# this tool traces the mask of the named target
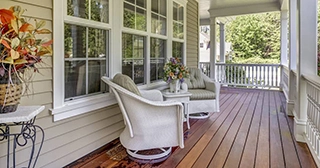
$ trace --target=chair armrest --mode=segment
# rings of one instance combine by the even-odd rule
[[[142,97],[151,101],[163,101],[163,97],[161,92],[158,90],[140,90],[140,92]]]
[[[220,90],[221,84],[218,82],[216,82],[211,79],[207,76],[203,74],[203,78],[205,83],[206,89],[207,90],[209,90],[215,92],[217,94],[221,93],[220,92]]]

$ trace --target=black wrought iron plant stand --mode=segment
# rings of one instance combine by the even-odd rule
[[[36,117],[34,117],[34,118],[26,122],[1,123],[0,124],[0,142],[6,140],[7,140],[7,168],[11,167],[10,166],[10,150],[11,146],[10,137],[12,137],[12,148],[13,146],[12,153],[12,158],[13,168],[17,167],[16,166],[16,149],[18,146],[22,147],[27,145],[29,141],[30,142],[32,143],[31,146],[30,156],[27,168],[34,168],[38,159],[44,140],[44,133],[43,129],[39,126],[34,124]],[[37,133],[41,133],[41,139],[38,150],[36,150],[37,131],[40,131]],[[16,133],[11,133],[10,130],[11,127],[18,127],[20,126],[22,128]]]

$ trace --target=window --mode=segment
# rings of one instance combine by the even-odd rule
[[[105,75],[109,76],[109,59],[111,31],[112,26],[110,23],[110,0],[53,0],[53,22],[54,48],[53,71],[54,69],[53,78],[54,89],[53,96],[53,109],[51,109],[54,121],[57,121],[105,107],[116,102],[109,95],[106,84],[101,81],[101,76]],[[66,12],[61,12],[62,8]]]
[[[183,51],[184,51],[183,47],[183,43],[179,42],[174,42],[173,40],[172,45],[172,57],[175,57],[180,59],[181,61],[182,63],[183,61]]]
[[[176,38],[183,39],[184,37],[184,10],[183,6],[175,2],[173,2],[173,37]]]
[[[69,24],[65,24],[65,44],[65,56],[65,100],[71,100],[78,97],[82,97],[87,95],[100,93],[106,91],[106,85],[100,81],[101,76],[106,75],[106,65],[107,47],[108,31],[99,29],[86,27],[75,25]]]
[[[146,12],[146,0],[125,0],[124,3],[123,25],[125,27],[134,29],[139,30],[146,31],[147,27],[146,26]]]
[[[109,22],[109,16],[108,18],[109,10],[109,1],[107,0],[68,0],[67,3],[67,7],[68,7],[67,11],[68,15],[82,18],[97,21],[107,23]]]
[[[157,34],[166,35],[166,26],[167,18],[166,20],[167,13],[166,8],[166,0],[152,0],[152,4],[151,9],[152,7],[151,16],[151,32]]]
[[[64,53],[65,75],[65,92],[64,97],[66,101],[84,97],[90,95],[106,92],[106,85],[99,79],[106,74],[108,50],[108,38],[109,31],[104,29],[94,28],[90,26],[84,26],[87,20],[91,20],[106,23],[108,22],[108,0],[68,0],[67,11],[69,16],[73,16],[83,18],[81,22],[85,23],[80,25],[71,23],[65,23],[64,28],[64,47],[65,55]]]
[[[145,38],[142,36],[123,33],[122,36],[122,73],[127,75],[133,79],[136,84],[145,84],[145,77],[144,79],[145,73],[144,68],[145,50]]]
[[[150,62],[150,74],[151,82],[155,81],[160,80],[163,78],[163,68],[165,63],[166,57],[165,58],[166,53],[166,49],[165,48],[166,44],[165,40],[155,38],[151,38],[150,51],[151,51]]]

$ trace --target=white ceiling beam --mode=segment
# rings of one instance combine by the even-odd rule
[[[252,5],[242,6],[233,7],[223,8],[213,8],[208,10],[210,14],[210,17],[214,17],[229,16],[240,15],[258,13],[269,12],[276,11],[280,11],[280,5],[278,2],[274,2],[272,3],[268,3]]]

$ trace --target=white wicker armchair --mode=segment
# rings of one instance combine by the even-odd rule
[[[200,69],[196,68],[189,68],[190,76],[190,78],[185,80],[185,82],[188,87],[188,91],[193,94],[190,98],[189,106],[189,110],[190,118],[207,118],[208,116],[209,115],[201,116],[193,115],[193,114],[205,112],[207,113],[210,112],[220,112],[219,103],[220,89],[220,85],[219,83],[214,81],[207,76],[203,73],[202,73]]]
[[[183,105],[179,102],[172,102],[162,101],[163,99],[161,92],[157,90],[144,91],[140,91],[137,89],[141,94],[140,96],[132,92],[117,84],[107,77],[102,77],[101,79],[108,84],[111,90],[114,94],[118,102],[119,106],[124,118],[125,128],[120,136],[120,142],[127,150],[128,154],[132,157],[140,159],[155,160],[161,161],[167,158],[171,152],[171,147],[176,146],[180,146],[180,148],[184,148],[183,130]],[[153,155],[145,155],[140,153],[139,151],[151,149],[155,149],[160,148],[164,153]],[[114,79],[118,76],[124,76],[130,79],[130,82],[124,81],[126,86],[129,83],[133,83],[134,87],[136,87],[132,80],[127,75],[117,74]]]

